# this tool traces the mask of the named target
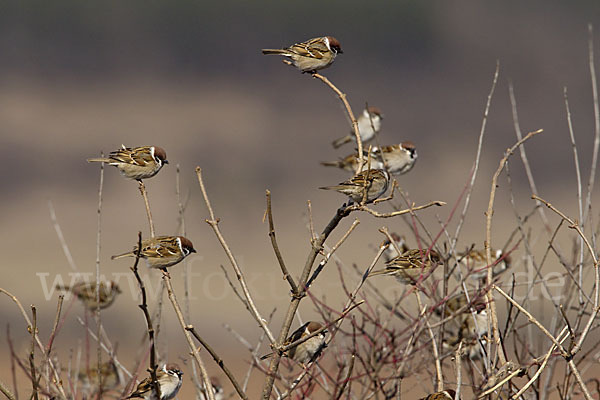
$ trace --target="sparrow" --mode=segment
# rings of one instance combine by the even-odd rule
[[[385,166],[381,168],[386,168],[389,172],[391,174],[395,176],[403,175],[411,170],[416,162],[417,158],[416,146],[411,141],[406,141],[399,144],[372,148],[372,152],[376,155],[375,157],[377,161]]]
[[[191,241],[183,236],[160,236],[153,238],[142,240],[142,248],[140,253],[140,257],[146,260],[148,267],[153,268],[165,268],[176,264],[182,261],[188,255],[196,252]],[[138,250],[137,244],[132,251],[110,257],[114,260],[127,257],[136,257]]]
[[[295,44],[283,49],[262,49],[263,55],[269,55],[273,54],[288,57],[293,65],[304,73],[307,72],[314,73],[319,70],[329,67],[334,61],[337,55],[343,53],[340,43],[337,39],[331,36],[325,36],[307,40],[307,41]]]
[[[130,179],[134,179],[139,181],[152,177],[158,173],[164,164],[168,164],[165,150],[160,147],[154,146],[148,146],[132,148],[128,148],[123,145],[121,149],[111,152],[107,158],[91,158],[86,160],[89,162],[103,162],[116,167],[120,171],[122,175]]]
[[[389,244],[386,250],[382,254],[386,263],[397,257],[401,254],[409,250],[408,245],[407,247],[405,237],[394,232],[393,231],[390,235],[394,241],[396,245],[396,247],[388,240],[385,241],[385,244]],[[396,249],[397,246],[400,251],[400,254]]]
[[[87,282],[84,281],[73,284],[72,286],[66,285],[57,285],[56,288],[62,291],[69,291],[75,295],[83,304],[88,310],[104,309],[110,306],[115,300],[117,295],[121,293],[119,286],[114,281],[100,282],[100,289],[98,294],[96,282]],[[99,303],[97,300],[99,297]]]
[[[363,144],[371,141],[380,130],[381,128],[381,121],[383,120],[383,116],[380,110],[376,107],[368,106],[370,107],[365,108],[361,114],[357,119],[358,128],[360,137]],[[356,139],[354,131],[352,129],[351,133],[332,142],[333,147],[337,149],[343,145]]]
[[[225,399],[225,395],[224,390],[217,377],[211,377],[210,379],[213,392],[215,400],[223,400]],[[207,400],[208,398],[205,393],[205,389],[203,389],[203,390],[199,395],[198,400]]]
[[[183,373],[179,368],[177,364],[169,364],[163,366],[161,370],[158,370],[156,374],[161,393],[160,400],[166,400],[173,399],[177,394],[181,386]],[[156,400],[153,391],[154,393],[151,375],[138,384],[138,385],[135,391],[126,398],[142,398],[146,400]]]
[[[386,263],[386,266],[383,270],[373,271],[368,276],[387,275],[394,276],[400,282],[406,284],[415,284],[421,275],[425,275],[435,266],[442,263],[440,256],[435,250],[419,249],[411,249],[396,257]]]
[[[104,392],[109,391],[118,387],[121,381],[121,377],[118,368],[112,360],[101,364],[100,371],[101,382],[98,378],[98,370],[95,365],[91,366],[88,372],[81,372],[78,374],[78,378],[82,383],[83,387],[86,392],[97,392],[99,391]],[[100,389],[100,384],[102,382],[102,386]]]
[[[461,264],[467,268],[471,272],[469,276],[476,279],[483,279],[487,278],[487,271],[488,265],[486,261],[486,255],[485,250],[480,250],[472,249],[457,255],[457,258]],[[511,263],[511,258],[507,255],[503,255],[503,251],[500,249],[497,250],[491,249],[491,253],[494,260],[492,264],[493,277],[497,276],[509,268]]]
[[[453,389],[450,389],[446,390],[430,394],[427,396],[420,399],[421,400],[454,400],[455,398],[456,393]]]
[[[347,156],[336,161],[325,162],[321,162],[321,165],[325,166],[336,167],[352,173],[356,171],[358,164],[358,155],[354,153]],[[378,155],[371,151],[371,158],[370,163],[371,169],[383,169],[384,165],[379,159]],[[365,154],[363,157],[363,164],[362,169],[365,170],[369,167],[369,159]]]
[[[305,366],[309,363],[315,361],[326,346],[325,339],[327,330],[323,330],[321,333],[296,346],[291,348],[284,353],[285,356]],[[288,345],[309,335],[323,327],[321,323],[313,321],[309,321],[300,327],[290,335],[284,343],[284,346]],[[274,353],[270,353],[260,358],[262,360],[271,357]]]
[[[365,203],[371,203],[385,193],[389,185],[389,180],[390,178],[388,172],[382,169],[370,169],[358,173],[351,178],[335,186],[320,187],[320,189],[327,190],[335,190],[350,197],[354,202],[361,203],[365,200]]]

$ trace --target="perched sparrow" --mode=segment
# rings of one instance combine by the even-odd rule
[[[406,141],[397,145],[384,146],[380,148],[375,147],[371,150],[376,156],[377,161],[383,164],[390,174],[397,176],[402,175],[410,171],[416,162],[417,158],[416,146],[410,141]]]
[[[217,377],[211,377],[210,379],[212,387],[215,400],[223,400],[225,399],[225,395],[224,390]],[[203,392],[202,391],[199,395],[198,400],[207,400],[208,396]]]
[[[109,361],[102,364],[100,368],[100,379],[98,379],[98,370],[96,365],[91,365],[88,372],[79,372],[78,377],[82,383],[84,391],[91,393],[97,393],[98,391],[105,392],[114,389],[120,385],[121,377],[118,369],[113,361]],[[100,384],[102,384],[102,388],[100,388]]]
[[[455,398],[456,393],[453,389],[449,389],[447,390],[446,390],[434,393],[420,399],[421,400],[454,400]]]
[[[360,172],[349,179],[343,182],[338,185],[325,187],[320,187],[320,189],[329,190],[335,190],[352,198],[352,200],[358,203],[362,203],[364,197],[365,199],[365,203],[371,203],[385,193],[388,187],[390,177],[386,170],[379,169],[371,169]]]
[[[380,130],[383,117],[380,110],[376,107],[369,107],[364,109],[361,115],[357,119],[359,134],[362,142],[366,143],[373,139]],[[356,139],[356,137],[352,129],[351,133],[341,138],[335,140],[332,144],[334,148],[339,148],[344,144],[352,141]]]
[[[122,175],[131,179],[139,180],[150,178],[157,174],[164,164],[168,164],[165,150],[160,147],[152,146],[148,146],[132,148],[127,148],[123,145],[122,148],[110,153],[108,158],[91,158],[86,161],[91,162],[103,162],[118,168]]]
[[[358,157],[356,153],[353,153],[337,161],[325,162],[321,162],[321,165],[335,167],[354,173],[356,171],[358,163]],[[371,169],[383,169],[384,165],[379,159],[378,155],[372,152],[371,156],[370,165]],[[363,156],[363,170],[367,169],[369,165],[369,161],[367,156]]]
[[[63,291],[69,291],[75,295],[83,304],[89,310],[103,309],[109,307],[114,301],[117,295],[121,293],[119,286],[114,281],[100,282],[100,289],[98,294],[96,282],[88,282],[82,281],[71,286],[65,285],[57,285],[56,288]],[[99,303],[96,301],[99,297]]]
[[[336,56],[343,53],[340,42],[332,36],[325,36],[308,40],[304,42],[295,44],[283,49],[262,49],[262,53],[266,55],[272,54],[285,56],[289,58],[294,66],[304,72],[309,72],[313,73],[319,70],[329,67],[334,61]]]
[[[142,241],[142,248],[140,253],[140,257],[146,260],[148,267],[155,268],[165,268],[176,264],[180,262],[191,253],[196,252],[191,241],[183,236],[159,236],[154,238],[148,239]],[[117,259],[125,257],[136,257],[138,249],[136,244],[133,251],[113,256],[110,259]]]
[[[441,259],[437,251],[424,249],[422,250],[416,249],[412,249],[407,251],[386,263],[386,268],[382,270],[372,271],[368,277],[379,275],[390,275],[395,277],[400,282],[406,284],[414,284],[419,278],[421,274],[425,275],[436,265],[441,264]]]
[[[286,351],[285,356],[303,365],[313,362],[320,354],[326,345],[325,340],[327,330],[324,330],[319,334],[296,346]],[[313,321],[309,321],[292,333],[285,342],[284,345],[290,344],[307,336],[323,327],[321,323]],[[261,357],[261,360],[271,357],[274,353],[271,353]]]
[[[385,244],[389,243],[388,248],[382,253],[386,263],[397,257],[401,254],[407,252],[409,249],[406,243],[405,237],[403,235],[399,235],[394,232],[390,235],[394,241],[396,245],[396,247],[394,245],[387,240]],[[400,253],[395,249],[397,247],[400,251]]]
[[[181,386],[183,373],[179,368],[177,364],[164,365],[163,368],[156,373],[161,393],[160,400],[166,400],[173,399],[177,394]],[[135,391],[126,398],[142,398],[146,400],[155,400],[155,396],[153,396],[153,391],[152,378],[149,376],[141,382],[138,385]]]
[[[487,276],[487,269],[488,265],[486,261],[486,257],[485,250],[478,250],[472,249],[472,250],[458,254],[457,258],[461,264],[467,268],[471,272],[469,276],[478,279],[485,279]],[[494,260],[492,263],[493,272],[493,276],[499,275],[510,267],[511,260],[508,255],[503,255],[503,251],[499,249],[497,250],[491,249],[491,253]]]

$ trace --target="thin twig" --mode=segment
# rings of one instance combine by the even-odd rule
[[[29,364],[31,372],[31,380],[33,388],[33,392],[32,396],[34,400],[39,400],[39,385],[38,380],[36,376],[36,369],[34,361],[35,345],[35,340],[37,333],[37,314],[36,307],[32,305],[31,307],[33,324],[27,327],[31,336],[31,342],[29,358]]]
[[[233,385],[235,389],[238,394],[242,399],[247,400],[248,398],[232,373],[229,369],[225,364],[223,360],[202,337],[198,334],[193,326],[190,325],[185,327],[185,330],[189,331],[202,345],[211,355],[217,364],[221,368],[228,378]]]
[[[151,376],[154,395],[158,398],[161,398],[161,390],[156,373],[158,366],[156,361],[155,336],[154,338],[155,332],[150,315],[148,311],[147,302],[147,298],[145,286],[138,272],[138,265],[140,258],[142,246],[142,233],[138,231],[138,244],[134,264],[131,268],[132,272],[133,272],[138,283],[142,299],[142,303],[137,306],[143,311],[146,320],[149,342],[151,347],[150,350],[150,366],[149,371]],[[143,185],[140,181],[140,191]]]
[[[283,278],[287,280],[290,286],[293,293],[297,293],[297,286],[292,277],[289,273],[286,266],[280,251],[277,243],[274,225],[272,213],[271,200],[271,193],[268,189],[266,192],[267,209],[266,212],[268,218],[269,228],[269,236],[277,259],[283,274]]]
[[[0,380],[0,392],[1,392],[10,400],[16,400],[16,398],[4,384]]]
[[[374,216],[378,218],[388,218],[397,216],[407,214],[434,206],[443,206],[447,204],[442,201],[433,201],[426,204],[419,206],[412,206],[411,208],[392,212],[388,213],[380,213],[365,206],[366,205],[356,204],[347,207],[348,211],[365,211]]]
[[[102,326],[100,311],[100,263],[101,241],[101,223],[102,197],[104,177],[104,164],[102,161],[100,169],[100,178],[98,194],[97,223],[96,257],[96,302],[97,306],[95,312],[96,316],[97,332],[96,334],[99,338]],[[101,373],[102,359],[101,360],[102,350],[100,345],[100,341],[98,341],[97,352],[97,369],[98,385],[99,391],[98,396],[101,397],[104,385],[104,377]],[[104,158],[104,154],[102,151],[99,157]]]
[[[148,198],[145,186],[145,185],[142,180],[138,181],[139,185],[139,189],[144,201],[150,230],[151,237],[153,238],[155,237],[155,233],[152,215],[150,209]]]
[[[315,78],[320,80],[332,89],[336,93],[343,104],[350,119],[357,144],[357,167],[355,173],[359,173],[362,169],[364,163],[363,156],[363,145],[358,126],[358,123],[350,106],[347,100],[347,96],[342,92],[332,83],[325,76],[315,73],[311,75]]]
[[[583,225],[587,219],[587,215],[588,211],[591,211],[591,198],[595,181],[595,177],[598,160],[598,153],[600,146],[600,109],[598,97],[598,91],[594,57],[593,26],[590,22],[588,26],[589,37],[588,44],[589,64],[591,80],[594,109],[594,122],[595,130],[593,152],[590,175],[588,183],[586,201],[582,223]]]

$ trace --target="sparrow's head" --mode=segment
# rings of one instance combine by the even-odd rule
[[[182,236],[177,237],[179,238],[181,244],[182,252],[183,250],[185,256],[189,255],[191,253],[196,253],[196,251],[193,246],[192,242],[188,239]]]
[[[341,54],[343,53],[340,42],[335,38],[331,36],[326,36],[327,42],[328,40],[328,45],[331,51],[335,52],[337,54]]]
[[[432,264],[442,264],[441,255],[440,257],[439,253],[434,250],[430,250],[429,253],[428,257]]]
[[[180,379],[183,374],[178,365],[174,363],[169,363],[171,364],[167,364],[164,368],[165,372],[166,372],[171,375],[176,376]]]
[[[409,152],[410,152],[411,156],[416,157],[416,147],[414,143],[410,141],[406,141],[401,143],[401,147]]]
[[[381,111],[378,107],[370,106],[369,107],[365,109],[365,113],[371,114],[372,116],[376,116],[380,118],[381,119],[383,119],[383,115]]]
[[[322,328],[324,326],[320,323],[315,321],[312,321],[308,323],[306,329],[307,334],[311,334]],[[322,333],[322,335],[325,335],[326,331],[325,329]]]
[[[163,148],[155,146],[154,149],[154,157],[160,161],[160,163],[164,164],[168,164],[169,163],[167,159],[166,152]]]

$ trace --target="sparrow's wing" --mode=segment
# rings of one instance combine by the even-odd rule
[[[324,55],[330,52],[330,51],[324,43],[322,38],[315,38],[304,42],[295,44],[289,47],[288,50],[292,52],[301,56],[314,58],[318,59],[322,59]]]
[[[290,344],[300,339],[306,334],[306,330],[309,322],[307,322],[291,334],[286,341],[285,344]],[[292,348],[287,351],[289,357],[293,359],[295,355],[296,350],[297,346]]]
[[[124,148],[110,153],[110,158],[117,162],[119,162],[133,165],[144,166],[154,161],[150,151],[150,148],[146,146],[147,147],[131,148]]]
[[[174,256],[179,254],[179,247],[177,243],[175,238],[167,237],[169,238],[157,238],[153,241],[150,241],[147,245],[142,247],[142,253],[144,257],[157,258],[167,257]]]
[[[129,396],[126,398],[131,398],[138,397],[142,398],[144,394],[150,391],[151,389],[151,379],[152,378],[148,377],[138,384],[138,385],[135,391]]]

